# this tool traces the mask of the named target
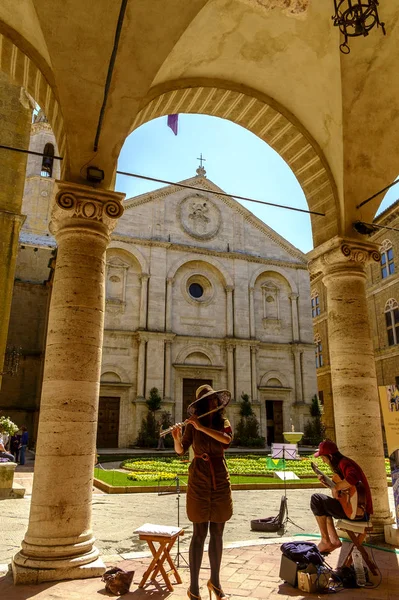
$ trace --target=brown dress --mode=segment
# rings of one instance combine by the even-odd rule
[[[230,444],[223,444],[195,428],[192,424],[187,424],[182,440],[182,445],[185,453],[192,444],[195,456],[190,465],[186,501],[187,515],[189,520],[196,523],[207,522],[215,522],[220,523],[228,521],[232,515],[232,501],[230,479],[224,455],[224,448]],[[229,421],[225,418],[223,431],[231,436],[231,429]]]

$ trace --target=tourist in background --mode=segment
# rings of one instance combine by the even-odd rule
[[[26,426],[22,426],[21,428],[22,434],[19,449],[19,453],[20,465],[24,465],[25,463],[25,455],[28,443],[29,438],[28,433]]]

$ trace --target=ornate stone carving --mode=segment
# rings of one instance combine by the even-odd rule
[[[310,4],[310,0],[240,0],[243,2],[252,6],[257,6],[267,11],[277,8],[283,9],[283,12],[289,16],[303,16],[306,12]]]
[[[351,267],[357,270],[362,270],[367,263],[371,261],[380,262],[381,256],[377,248],[374,244],[363,243],[356,240],[350,240],[339,238],[335,239],[324,245],[317,248],[310,253],[310,259],[308,267],[311,274],[323,273],[324,274],[342,268],[346,269]]]
[[[82,220],[103,225],[110,234],[115,227],[117,218],[121,216],[124,210],[121,203],[124,198],[124,194],[98,189],[91,188],[87,186],[58,181],[55,187],[55,202],[53,206],[51,225],[51,231],[55,233],[64,226],[67,221],[70,226],[72,219]]]
[[[221,222],[221,216],[219,208],[208,198],[197,193],[196,195],[185,198],[179,205],[178,213],[180,222],[184,230],[192,237],[203,240],[212,238],[218,233]]]
[[[376,249],[365,248],[353,246],[346,243],[341,245],[341,250],[342,254],[349,260],[356,262],[362,263],[366,263],[371,260],[377,262],[379,262],[381,258],[380,252]]]

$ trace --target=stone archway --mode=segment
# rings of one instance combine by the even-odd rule
[[[33,98],[42,109],[46,116],[55,136],[60,155],[64,158],[65,165],[66,142],[66,138],[63,119],[59,104],[52,88],[43,73],[29,57],[25,54],[12,42],[10,38],[0,33],[0,70],[8,76],[10,83],[23,87]]]
[[[145,123],[161,116],[173,113],[187,113],[204,114],[227,119],[249,130],[273,148],[291,168],[303,190],[310,210],[325,213],[325,217],[311,215],[314,247],[338,234],[341,228],[338,195],[333,176],[321,149],[315,141],[295,117],[271,98],[245,86],[213,80],[190,81],[180,80],[153,89],[138,113],[132,125],[131,131]]]

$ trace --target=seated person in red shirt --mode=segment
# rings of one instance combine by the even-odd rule
[[[340,519],[349,519],[338,499],[342,492],[354,486],[363,491],[365,496],[365,503],[359,506],[354,520],[367,520],[373,512],[373,507],[370,489],[367,479],[359,465],[354,461],[342,455],[339,451],[335,443],[327,439],[320,443],[318,451],[313,455],[321,458],[332,470],[341,479],[332,490],[333,497],[322,494],[312,494],[310,506],[318,524],[322,539],[318,545],[320,552],[328,553],[338,548],[342,545],[335,528],[333,518]],[[323,477],[319,475],[320,482],[324,485]]]

